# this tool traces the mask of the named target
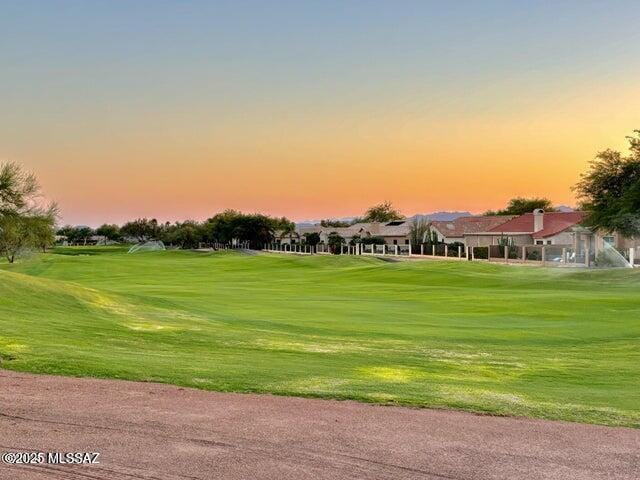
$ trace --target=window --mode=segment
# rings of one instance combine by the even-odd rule
[[[394,245],[397,245],[398,243],[397,239],[394,239],[393,242]]]
[[[409,239],[405,239],[404,241],[405,245],[409,244]]]
[[[537,245],[543,245],[544,243],[544,241],[542,240],[536,240],[535,243]]]
[[[615,238],[612,236],[605,236],[604,238],[603,236],[603,241],[604,245],[606,245],[613,246],[615,242]]]

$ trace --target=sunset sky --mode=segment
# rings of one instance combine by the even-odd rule
[[[482,211],[503,206],[513,195],[547,196],[558,204],[574,205],[571,187],[599,149],[627,147],[624,137],[640,126],[640,1],[505,1],[501,2],[383,1],[50,1],[0,0],[0,161],[15,160],[37,174],[48,197],[59,201],[65,223],[94,225],[145,216],[162,220],[203,219],[225,208],[264,212],[297,220],[356,215],[373,203],[389,199],[407,215],[440,210]]]

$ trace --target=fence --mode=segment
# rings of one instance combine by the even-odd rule
[[[301,244],[291,244],[275,243],[271,243],[266,246],[263,250],[265,251],[279,253],[309,254],[329,253],[318,250],[315,246]],[[318,247],[325,247],[325,245],[318,245]]]
[[[230,243],[214,242],[213,243],[201,242],[197,245],[199,249],[224,250],[241,249],[251,249],[250,241],[235,241]],[[172,244],[169,246],[173,246]]]
[[[562,245],[541,245],[511,246],[493,245],[488,248],[488,255],[487,259],[491,261],[501,261],[505,263],[523,263],[538,264],[548,266],[574,266],[583,267],[592,265],[594,259],[587,249],[581,252],[575,250],[572,246]]]
[[[429,244],[409,245],[363,244],[331,246],[321,243],[314,246],[302,244],[278,244],[269,244],[264,250],[272,252],[300,254],[330,254],[353,255],[386,256],[456,260],[483,261],[496,263],[536,265],[554,267],[589,267],[596,266],[596,255],[588,249],[583,250],[577,250],[568,245],[528,245],[524,246],[498,245],[466,247],[461,244]],[[640,266],[640,254],[637,249],[631,248],[621,254],[629,261],[636,266]]]

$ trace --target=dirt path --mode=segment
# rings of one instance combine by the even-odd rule
[[[405,479],[630,479],[640,478],[640,430],[521,419],[490,417],[457,412],[374,406],[356,403],[256,395],[222,394],[147,383],[38,376],[0,370],[0,451],[101,451],[100,465],[69,465],[9,466],[0,464],[0,479],[154,480],[215,479]]]

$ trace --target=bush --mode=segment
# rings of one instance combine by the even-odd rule
[[[463,257],[464,255],[464,244],[461,242],[454,242],[450,244],[448,244],[448,257],[458,257],[458,250],[460,246],[462,253]]]
[[[542,261],[542,256],[540,251],[536,250],[532,250],[534,251],[527,251],[527,256],[526,260],[538,261]]]
[[[384,238],[382,237],[376,236],[372,236],[370,237],[365,237],[360,240],[360,242],[364,245],[371,245],[369,244],[378,245],[382,245],[386,243]]]
[[[505,248],[507,251],[507,258],[512,259],[517,259],[519,258],[519,254],[520,248],[511,244],[509,245],[500,245],[498,246],[499,254],[500,258],[504,258],[505,254]]]
[[[473,254],[475,259],[488,259],[489,257],[489,247],[473,247]]]

